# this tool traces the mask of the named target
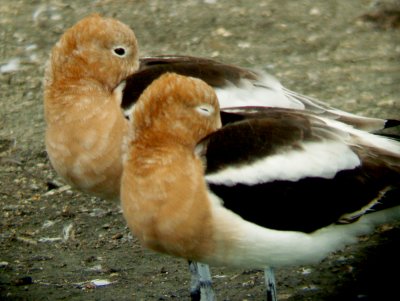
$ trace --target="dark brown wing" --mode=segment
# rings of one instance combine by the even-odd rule
[[[258,74],[249,70],[231,65],[225,64],[212,60],[203,58],[186,56],[159,56],[157,57],[146,57],[140,59],[140,67],[138,71],[127,79],[122,102],[123,109],[130,107],[132,103],[136,101],[139,96],[148,85],[162,74],[168,72],[172,72],[187,76],[199,78],[203,80],[213,87],[222,87],[228,83],[238,84],[241,79],[258,80]]]

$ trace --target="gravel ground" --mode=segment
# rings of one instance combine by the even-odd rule
[[[400,64],[400,2],[363,0],[341,1],[305,0],[297,1],[203,0],[177,1],[149,0],[123,1],[99,0],[61,1],[53,0],[19,1],[0,0],[0,206],[0,300],[188,300],[189,275],[185,261],[145,251],[126,228],[118,204],[96,199],[68,188],[57,177],[49,164],[44,147],[44,127],[42,101],[42,82],[44,65],[52,46],[66,29],[91,12],[97,12],[120,19],[134,29],[140,44],[141,55],[170,54],[187,54],[214,58],[229,63],[265,70],[275,75],[290,89],[319,98],[337,107],[354,113],[377,117],[400,118]],[[370,236],[361,238],[359,243],[333,254],[319,264],[276,270],[279,300],[394,300],[398,284],[397,274],[400,267],[400,225],[385,225]],[[263,271],[213,268],[215,287],[220,300],[264,300]]]

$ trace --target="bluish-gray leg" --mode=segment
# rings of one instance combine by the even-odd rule
[[[277,301],[276,286],[275,277],[273,268],[269,267],[266,267],[264,271],[265,281],[266,287],[267,301]]]
[[[214,301],[216,300],[214,292],[212,287],[212,283],[211,276],[208,265],[199,262],[189,261],[189,267],[191,274],[191,286],[190,293],[192,301]]]
[[[189,269],[191,274],[191,283],[190,292],[191,300],[194,301],[200,301],[201,294],[200,289],[200,276],[198,272],[198,268],[196,262],[190,261],[188,261],[189,265]]]

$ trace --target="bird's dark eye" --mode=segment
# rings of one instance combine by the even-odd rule
[[[201,104],[195,108],[197,112],[204,116],[211,116],[213,114],[214,110],[214,109],[211,105],[207,104]]]
[[[126,51],[123,47],[117,47],[113,49],[113,51],[117,56],[121,56],[121,57],[125,55]]]

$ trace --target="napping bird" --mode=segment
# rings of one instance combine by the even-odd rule
[[[172,74],[165,74],[151,84],[140,97],[132,113],[132,130],[121,185],[121,200],[124,216],[131,230],[144,246],[159,252],[209,264],[253,268],[261,268],[316,263],[331,252],[357,240],[355,236],[367,233],[376,225],[400,217],[400,198],[389,204],[395,208],[372,213],[381,206],[386,206],[384,196],[399,195],[400,175],[400,143],[354,130],[350,133],[342,130],[335,122],[312,116],[307,120],[293,112],[286,113],[289,123],[283,122],[276,115],[268,113],[230,124],[215,132],[219,125],[218,104],[211,88],[197,80]],[[241,125],[245,134],[263,130],[272,141],[262,140],[258,148],[253,149],[254,155],[262,153],[265,147],[264,159],[261,155],[250,164],[244,164],[227,153],[233,143],[221,144],[224,135],[238,133]],[[234,190],[248,192],[251,186],[266,193],[257,196],[251,193],[247,198],[242,193],[236,197],[226,190]],[[287,195],[279,195],[275,189],[285,190],[282,185],[292,189],[298,185],[296,195],[289,191]],[[218,159],[220,163],[214,163],[214,147],[224,152]],[[354,190],[334,192],[344,186]],[[285,136],[292,138],[290,143],[282,141]],[[332,196],[324,197],[327,187]],[[211,159],[212,172],[208,171]],[[229,162],[228,168],[222,161]],[[198,155],[205,154],[205,159]]]
[[[227,211],[240,216],[254,227],[270,230],[276,242],[270,246],[270,259],[266,262],[274,266],[306,262],[301,251],[297,261],[288,255],[277,256],[273,249],[281,244],[280,235],[295,232],[295,237],[318,237],[320,242],[328,239],[319,234],[326,231],[336,238],[332,231],[324,230],[329,225],[349,223],[355,234],[359,232],[351,223],[367,212],[394,205],[399,199],[399,142],[369,132],[396,125],[399,121],[363,117],[338,110],[316,100],[300,95],[285,88],[274,78],[266,74],[199,58],[175,56],[139,59],[135,35],[129,27],[114,19],[91,15],[67,30],[53,49],[46,69],[44,92],[46,128],[46,147],[51,163],[59,175],[76,189],[107,199],[119,199],[123,157],[126,153],[129,125],[126,117],[135,111],[137,99],[151,82],[165,72],[174,72],[202,79],[214,88],[220,103],[222,128],[201,142],[196,150],[204,158],[206,182],[213,194],[222,201]],[[336,241],[338,246],[346,242],[333,239],[332,248],[328,245],[317,256],[307,254],[316,260],[331,250]],[[232,254],[226,264],[232,264],[231,258],[240,258]],[[257,259],[256,266],[260,266],[262,260]]]
[[[66,31],[53,48],[46,68],[44,86],[44,106],[46,126],[46,149],[52,165],[57,172],[66,182],[82,191],[108,199],[119,199],[120,179],[122,171],[121,159],[122,155],[121,142],[127,131],[127,121],[123,117],[120,106],[122,99],[123,80],[138,69],[138,55],[137,42],[134,34],[129,27],[114,19],[104,19],[96,14],[82,20]]]
[[[211,205],[207,199],[207,185],[204,178],[204,164],[195,152],[198,142],[221,126],[218,101],[213,89],[201,80],[168,73],[166,73],[152,83],[141,95],[132,114],[132,131],[128,139],[128,152],[121,184],[121,203],[126,221],[134,233],[145,246],[158,251],[194,260],[203,258],[210,250],[213,234],[209,219]]]

